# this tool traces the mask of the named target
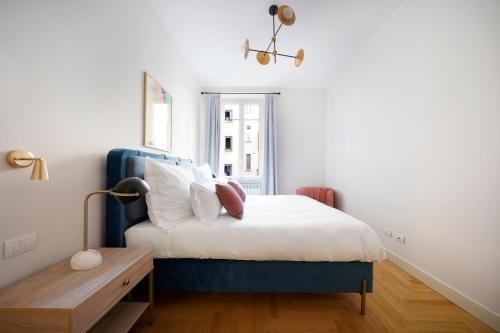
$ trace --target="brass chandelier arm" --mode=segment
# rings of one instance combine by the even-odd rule
[[[272,37],[270,42],[267,48],[266,47],[266,51],[262,51],[266,54],[269,53],[272,53],[267,51],[269,51],[269,49],[273,43],[276,39],[276,37],[281,28],[283,24],[281,23],[276,32],[274,34],[273,32],[273,37]]]
[[[273,36],[272,40],[273,44],[273,54],[274,62],[276,65],[276,53],[277,55],[276,46],[276,39],[275,22],[275,15],[272,16],[273,22]]]
[[[285,54],[277,53],[277,55],[291,58],[296,58],[296,56],[287,55]]]
[[[278,56],[282,56],[292,58],[296,58],[296,56],[288,55],[279,53],[275,54]],[[249,49],[249,51],[258,52],[266,53],[265,52],[264,50],[253,49]]]

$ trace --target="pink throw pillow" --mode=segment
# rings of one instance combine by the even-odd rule
[[[234,180],[230,179],[228,182],[228,183],[238,194],[244,203],[246,200],[246,194],[241,184]]]
[[[229,215],[238,219],[242,219],[244,210],[244,204],[240,196],[232,186],[225,184],[216,184],[216,192],[222,205],[226,210]]]

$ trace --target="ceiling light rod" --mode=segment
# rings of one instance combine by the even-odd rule
[[[202,95],[207,94],[213,94],[232,95],[279,95],[282,93],[278,92],[201,92]]]
[[[276,62],[276,57],[277,53],[276,48],[276,37],[283,24],[284,23],[281,23],[278,29],[278,31],[275,30],[275,17],[278,12],[278,8],[276,5],[272,5],[269,9],[269,13],[272,17],[273,21],[273,36],[271,39],[271,41],[266,49],[265,53],[264,51],[264,56],[269,53],[269,54],[273,54],[274,62],[275,64]],[[272,53],[268,51],[272,44],[273,46],[274,51]]]
[[[276,41],[276,37],[281,28],[283,24],[280,24],[280,25],[277,31],[273,33],[273,37],[267,48],[265,52],[266,53],[273,54],[270,52],[268,52],[271,45],[274,43],[274,50],[276,50],[275,47]],[[273,17],[273,23],[274,21],[274,15]]]
[[[280,53],[276,50],[276,38],[283,25],[290,26],[294,24],[296,18],[293,9],[285,5],[278,6],[272,5],[269,9],[269,13],[272,17],[273,23],[273,34],[270,42],[265,51],[251,48],[250,47],[248,38],[243,47],[245,60],[247,59],[249,52],[256,52],[256,57],[258,62],[263,65],[267,65],[270,61],[270,55],[272,55],[276,64],[277,61],[277,56],[283,56],[295,59],[295,66],[298,67],[302,64],[304,57],[304,52],[302,48],[297,52],[295,56],[287,55]],[[277,29],[275,19],[276,14],[281,23]],[[273,51],[269,52],[271,46],[273,46]]]
[[[279,54],[279,56],[283,56],[291,58],[298,58],[295,56],[289,55],[278,53],[276,53],[277,57]],[[266,53],[264,52],[266,51],[254,49],[249,49],[249,51],[258,52]],[[272,53],[268,52],[266,52],[270,54]]]

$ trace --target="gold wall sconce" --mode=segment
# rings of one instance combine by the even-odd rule
[[[6,160],[8,164],[15,168],[24,168],[33,165],[31,180],[49,180],[49,177],[46,163],[43,158],[35,157],[31,152],[20,150],[13,150],[8,152],[6,156]]]

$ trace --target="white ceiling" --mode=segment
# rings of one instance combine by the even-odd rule
[[[151,0],[153,7],[164,23],[174,43],[203,86],[212,87],[327,87],[332,80],[334,73],[355,54],[399,7],[404,0],[286,0],[285,3],[267,0]],[[277,50],[281,53],[294,55],[298,49],[303,48],[305,52],[305,58],[301,67],[297,68],[293,65],[293,59],[279,57],[276,65],[272,62],[265,67],[257,63],[254,53],[250,53],[249,57],[245,62],[241,48],[246,38],[250,40],[251,48],[261,49],[266,48],[272,35],[272,19],[268,12],[268,7],[273,4],[286,4],[293,8],[296,14],[296,23],[289,27],[283,26],[277,37]]]

